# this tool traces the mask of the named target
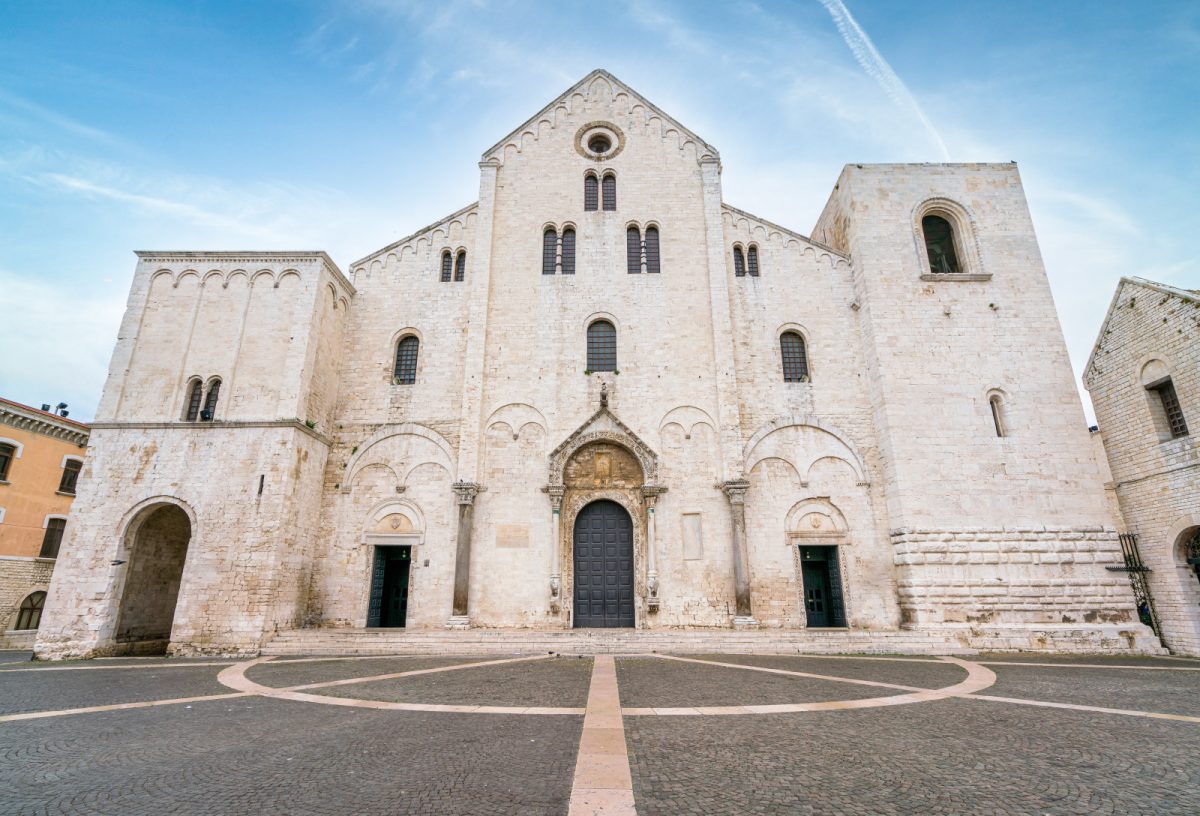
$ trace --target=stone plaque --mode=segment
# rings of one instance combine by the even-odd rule
[[[497,548],[510,549],[520,549],[527,548],[529,544],[529,524],[499,524],[496,528],[495,542]]]
[[[701,514],[697,513],[686,513],[681,516],[682,526],[683,556],[684,560],[697,560],[703,558]]]

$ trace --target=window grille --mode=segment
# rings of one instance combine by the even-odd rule
[[[457,254],[454,272],[454,282],[463,282],[465,279],[465,271],[467,254],[464,249]]]
[[[616,179],[614,174],[606,174],[602,180],[603,206],[603,211],[616,211]]]
[[[78,477],[83,463],[79,461],[71,459],[65,462],[58,491],[64,493],[74,494],[76,490]]]
[[[440,282],[451,282],[451,272],[452,262],[450,253],[448,250],[443,252],[441,262]]]
[[[759,268],[758,251],[757,246],[751,245],[747,251],[747,269],[749,276],[759,277]]]
[[[401,339],[397,346],[394,375],[397,384],[415,384],[419,349],[419,339],[413,335],[408,335]]]
[[[735,274],[736,277],[742,277],[746,275],[746,271],[744,254],[742,248],[735,246],[733,251]]]
[[[803,337],[795,332],[786,332],[780,336],[784,382],[808,382],[809,376],[806,349]]]
[[[543,247],[542,270],[542,275],[554,275],[556,271],[557,237],[557,231],[551,227],[545,230],[543,237]]]
[[[47,592],[39,591],[31,594],[24,599],[20,606],[15,627],[16,630],[35,630],[39,628],[41,616]]]
[[[215,409],[218,402],[221,383],[220,379],[215,379],[210,384],[208,390],[200,417],[200,421],[212,421],[215,416]]]
[[[47,523],[39,558],[57,558],[63,535],[66,523],[64,519],[50,519]]]
[[[1166,381],[1153,387],[1159,398],[1167,421],[1168,430],[1172,438],[1179,438],[1189,435],[1189,433],[1178,397],[1172,381],[1168,378]]]
[[[6,444],[0,444],[0,481],[6,481],[8,477],[8,473],[13,459],[15,455],[16,447]]]
[[[584,198],[584,207],[585,211],[596,211],[598,208],[598,178],[593,174],[589,174],[585,176]]]
[[[651,226],[646,228],[645,239],[645,261],[647,273],[655,274],[660,272],[659,233],[656,227]]]
[[[194,422],[198,419],[201,405],[203,388],[202,381],[196,377],[191,383],[185,417],[185,421]]]
[[[575,252],[576,238],[574,229],[568,229],[563,230],[561,241],[561,274],[566,275],[575,275]]]
[[[627,272],[630,274],[638,274],[641,272],[642,260],[642,249],[641,234],[638,226],[630,226],[627,230]]]
[[[604,320],[599,320],[592,323],[587,329],[587,367],[589,371],[615,371],[617,366],[616,330],[612,324]]]
[[[958,273],[960,269],[954,244],[953,230],[949,221],[938,215],[927,215],[922,220],[922,230],[924,234],[930,271],[935,274],[949,274]]]

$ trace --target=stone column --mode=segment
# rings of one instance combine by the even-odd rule
[[[551,563],[550,593],[551,597],[550,604],[552,614],[559,614],[561,607],[561,529],[560,522],[561,506],[565,490],[564,486],[549,486],[546,490],[550,498],[552,511],[551,540],[552,544]]]
[[[729,499],[731,512],[736,605],[735,628],[741,628],[758,626],[752,615],[744,502],[749,483],[746,479],[725,481],[720,487]]]
[[[452,486],[457,498],[458,508],[458,521],[452,615],[447,624],[447,628],[467,628],[469,624],[469,613],[468,609],[471,544],[474,502],[476,495],[484,489],[480,484],[465,482],[456,482]]]
[[[656,520],[655,513],[657,497],[666,489],[658,486],[648,485],[642,488],[647,511],[646,525],[647,535],[647,605],[649,612],[657,612],[660,606],[659,589],[659,580],[656,559]]]

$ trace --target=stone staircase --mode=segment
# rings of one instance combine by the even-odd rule
[[[549,653],[576,654],[722,653],[729,654],[973,654],[983,651],[1021,651],[1086,653],[1165,654],[1158,645],[1134,631],[1114,627],[1066,628],[1024,629],[854,630],[850,629],[760,630],[500,630],[492,629],[432,630],[319,628],[278,631],[261,649],[261,654],[274,656],[327,655],[500,655]]]

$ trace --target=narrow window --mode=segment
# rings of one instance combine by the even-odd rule
[[[930,269],[933,274],[947,274],[958,273],[960,269],[955,249],[952,225],[945,218],[935,215],[927,215],[922,220],[922,228],[924,235]]]
[[[616,211],[616,180],[615,175],[610,173],[604,176],[602,183],[603,201],[603,211]]]
[[[747,264],[749,276],[755,277],[759,277],[759,271],[758,250],[756,245],[751,245],[747,251]]]
[[[0,481],[7,481],[9,471],[16,449],[13,445],[5,444],[0,444]]]
[[[587,332],[587,367],[589,371],[615,371],[617,367],[616,331],[614,326],[606,320],[598,320],[589,325]]]
[[[218,401],[221,382],[219,379],[214,379],[210,384],[204,402],[204,407],[200,415],[200,420],[205,422],[214,420],[215,415],[215,411]]]
[[[781,335],[780,340],[784,382],[808,382],[809,376],[806,349],[803,337],[798,333],[789,331]]]
[[[999,395],[992,395],[989,400],[995,431],[997,437],[1006,437],[1006,432],[1003,414],[1003,408],[1002,401]]]
[[[39,557],[44,558],[57,558],[66,523],[64,519],[55,518],[48,520]]]
[[[556,271],[557,237],[557,231],[553,228],[547,228],[544,233],[543,238],[543,258],[542,275],[554,275]]]
[[[585,176],[584,199],[584,205],[585,211],[596,211],[598,207],[598,181],[595,175],[590,173]]]
[[[627,230],[627,272],[630,274],[638,274],[641,272],[642,260],[642,249],[641,234],[638,226],[630,226]]]
[[[646,228],[645,239],[645,254],[646,272],[654,274],[660,272],[659,235],[657,227],[650,226]]]
[[[400,340],[397,346],[394,374],[396,384],[415,384],[419,347],[419,339],[413,335],[407,335]]]
[[[58,489],[59,492],[75,495],[77,482],[82,465],[80,461],[72,459],[68,459],[64,464],[63,471]]]
[[[576,238],[574,229],[567,228],[562,232],[561,245],[561,274],[566,275],[575,275],[575,252]]]
[[[198,378],[194,378],[191,382],[185,416],[185,421],[194,422],[198,419],[201,405],[203,388],[202,381]]]
[[[736,277],[742,277],[746,275],[746,271],[744,254],[742,248],[739,246],[735,246],[733,251],[735,274]]]
[[[42,591],[33,592],[23,600],[20,606],[15,627],[16,630],[35,630],[39,628],[41,615],[46,597],[46,592]]]
[[[441,260],[440,282],[450,282],[451,280],[452,263],[451,254],[448,249],[442,253]]]
[[[463,282],[465,279],[466,260],[467,256],[465,250],[460,250],[457,255],[455,263],[454,278],[454,282]]]
[[[1156,393],[1161,403],[1171,438],[1179,438],[1189,435],[1189,433],[1172,379],[1168,379],[1149,388]]]

